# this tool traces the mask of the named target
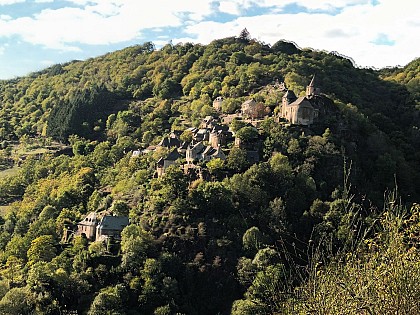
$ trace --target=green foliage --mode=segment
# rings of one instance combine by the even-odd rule
[[[86,138],[92,138],[94,121],[100,120],[105,118],[107,112],[114,101],[112,94],[104,87],[100,87],[82,91],[71,96],[67,102],[58,106],[53,107],[48,119],[47,135],[65,142],[71,134],[76,134]]]
[[[285,42],[287,41],[280,40],[273,44],[271,48],[274,52],[279,53],[284,53],[289,55],[296,54],[300,51],[299,50],[294,43],[290,42]]]
[[[244,234],[242,238],[243,245],[244,249],[249,250],[259,250],[263,243],[263,238],[262,234],[258,228],[259,227],[253,227],[249,228]]]
[[[89,310],[88,314],[91,315],[108,314],[119,315],[126,314],[123,310],[123,303],[124,287],[118,285],[114,287],[109,287],[102,290],[94,299]]]
[[[373,238],[362,239],[356,251],[347,253],[343,257],[339,255],[324,267],[314,264],[307,284],[302,287],[303,301],[301,307],[303,312],[314,310],[321,313],[330,314],[340,314],[344,308],[349,314],[356,314],[362,309],[369,313],[394,313],[415,314],[419,306],[418,298],[420,273],[418,251],[415,246],[418,242],[417,236],[414,236],[419,227],[418,221],[419,210],[417,205],[412,208],[409,215],[400,212],[399,206],[392,203],[380,217],[377,224],[379,229]],[[323,258],[317,256],[317,260]]]
[[[28,259],[28,264],[31,265],[37,262],[43,261],[47,262],[51,260],[56,255],[55,242],[52,235],[44,235],[38,237],[32,241],[27,253]]]
[[[379,215],[384,191],[398,185],[403,200],[410,206],[419,200],[420,126],[418,122],[418,59],[401,69],[372,70],[355,68],[350,60],[331,53],[298,48],[293,43],[280,41],[270,47],[244,33],[239,36],[216,40],[207,45],[187,43],[169,44],[157,50],[151,42],[134,46],[96,58],[56,65],[27,77],[0,82],[0,202],[2,213],[0,217],[0,314],[11,314],[178,314],[279,314],[361,312],[410,314],[410,308],[418,310],[417,205],[404,216],[394,215],[392,211]],[[257,101],[262,112],[267,107],[275,114],[260,121],[234,119],[230,126],[241,141],[237,148],[227,136],[227,160],[213,159],[196,163],[196,172],[184,173],[182,158],[166,169],[163,176],[156,178],[156,164],[169,152],[162,148],[145,154],[172,130],[182,131],[181,141],[191,142],[194,134],[186,128],[199,126],[203,117],[211,115],[222,124],[231,118],[222,115],[237,113],[243,101],[252,97]],[[289,124],[278,118],[283,90],[279,84],[283,82],[299,96],[314,74],[322,93],[312,99],[319,111],[319,119],[310,127]],[[91,211],[129,216],[130,224],[120,234],[103,242],[92,242],[77,234],[78,223]],[[223,97],[221,114],[213,109],[212,103],[217,96]],[[248,150],[258,151],[260,162],[251,165]],[[59,152],[57,140],[71,145]],[[325,256],[307,255],[327,250]]]
[[[236,135],[239,139],[245,143],[249,143],[256,140],[258,137],[258,132],[254,127],[250,126],[246,126],[241,128],[236,132]]]
[[[25,287],[23,288],[17,287],[9,290],[6,294],[0,301],[0,312],[5,315],[24,314],[31,314],[33,311],[33,303],[28,289]]]
[[[227,166],[231,169],[237,171],[242,171],[246,169],[249,165],[249,163],[247,159],[247,155],[246,150],[237,147],[233,147],[229,153],[227,160]]]
[[[123,231],[121,237],[122,263],[122,267],[129,269],[134,270],[140,266],[142,266],[149,252],[153,250],[153,240],[150,234],[146,232],[140,227],[136,225],[128,225]]]

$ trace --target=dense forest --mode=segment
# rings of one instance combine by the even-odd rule
[[[215,40],[207,45],[187,43],[168,44],[159,49],[149,42],[87,60],[55,65],[27,76],[0,82],[0,314],[233,314],[417,314],[420,307],[420,84],[420,58],[403,67],[377,70],[356,68],[350,60],[335,53],[297,48],[292,42],[280,41],[268,46],[243,31],[240,36]],[[301,97],[313,77],[320,90],[318,119],[309,126],[293,124],[279,116],[283,97],[288,89]],[[214,129],[233,136],[224,140],[210,159],[191,159],[170,143],[186,143],[190,151],[197,133],[210,119],[215,122]],[[95,240],[80,231],[80,224],[91,213],[100,216],[128,217],[130,223],[114,236]],[[241,117],[242,103],[253,99],[258,105],[255,116]],[[212,101],[223,98],[219,109]]]

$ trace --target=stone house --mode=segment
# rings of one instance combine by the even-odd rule
[[[251,119],[260,119],[264,117],[265,117],[271,113],[271,109],[270,108],[265,106],[263,103],[259,102],[258,103],[251,99],[245,102],[241,105],[241,112],[243,117]]]
[[[124,216],[116,216],[104,215],[96,227],[96,240],[103,240],[111,237],[112,238],[120,240],[121,238],[121,233],[124,228],[129,225],[129,221],[128,217]]]
[[[188,164],[192,164],[195,161],[209,161],[212,159],[219,158],[225,161],[226,157],[226,156],[223,152],[220,146],[215,148],[211,146],[205,146],[202,142],[198,142],[198,143],[190,145],[187,149],[186,152],[186,160]]]
[[[78,235],[85,235],[88,240],[93,241],[103,240],[109,237],[113,237],[115,239],[120,239],[123,228],[129,224],[129,219],[125,216],[117,216],[105,215],[100,218],[100,214],[95,212],[91,212],[81,221],[77,224],[78,228],[75,234]]]
[[[98,221],[97,213],[95,212],[91,212],[81,221],[77,224],[77,230],[75,234],[79,236],[81,235],[85,235],[88,240],[94,241],[95,239],[96,232],[96,228]]]
[[[226,125],[216,125],[211,131],[209,135],[209,142],[212,147],[216,148],[219,146],[223,146],[227,144],[228,142],[233,140],[233,133],[228,129],[230,128]]]
[[[241,112],[243,116],[249,116],[252,111],[257,104],[254,99],[250,99],[241,104]]]
[[[226,155],[225,155],[220,147],[215,148],[211,146],[207,146],[201,155],[201,160],[205,161],[209,161],[213,159],[219,158],[222,160],[226,160]]]
[[[198,142],[201,141],[209,141],[210,132],[209,129],[206,128],[202,128],[197,130],[193,133],[193,139]]]
[[[220,96],[216,98],[213,102],[213,107],[215,110],[219,112],[222,109],[223,97]]]
[[[216,126],[216,120],[211,116],[207,116],[201,121],[200,128],[203,129],[210,129],[214,127],[215,124]]]
[[[201,141],[200,142],[194,143],[192,143],[187,147],[186,152],[186,159],[187,163],[191,163],[196,160],[199,160],[200,153],[204,150],[205,147]]]
[[[165,171],[169,166],[174,164],[180,157],[181,159],[181,155],[178,153],[177,148],[175,148],[164,158],[160,158],[157,163],[157,176],[158,178],[162,176],[165,172]]]

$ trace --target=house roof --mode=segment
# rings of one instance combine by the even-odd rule
[[[184,150],[188,149],[189,143],[185,141],[183,142],[182,142],[180,146],[177,148],[180,150]]]
[[[308,105],[312,107],[311,103],[305,96],[301,96],[303,97],[300,97],[292,103],[288,105],[291,106],[304,105],[302,104]],[[305,104],[306,103],[308,104]]]
[[[96,212],[90,212],[83,220],[78,223],[78,225],[90,226],[95,225],[96,225],[98,217]]]
[[[217,149],[212,148],[214,147],[208,146],[206,147],[205,148],[202,154],[204,155],[202,156],[208,156],[213,155],[216,150]]]
[[[215,119],[211,116],[209,115],[207,116],[203,119],[203,122],[209,122]]]
[[[175,149],[171,151],[165,159],[166,160],[174,161],[180,158],[182,156],[178,153],[177,149]]]
[[[191,142],[188,147],[187,150],[190,150],[197,149],[201,151],[204,146],[202,142],[200,141],[198,142]]]
[[[224,158],[225,156],[225,155],[221,148],[219,147],[216,149],[215,149],[214,153],[211,155],[215,156],[222,155]]]
[[[165,160],[168,161],[175,161],[180,158],[181,158],[181,155],[178,153],[177,148],[174,148],[164,159],[163,157],[158,160],[157,164],[160,166],[162,166],[163,165]]]
[[[129,224],[129,220],[128,217],[124,216],[104,216],[100,222],[97,227],[97,229],[108,230],[123,230],[123,228]]]
[[[285,98],[289,100],[289,101],[293,101],[297,99],[296,95],[295,94],[292,90],[287,90],[285,94],[284,93],[283,98]]]
[[[178,147],[180,144],[180,140],[176,138],[170,137],[166,137],[162,139],[158,145],[158,146],[167,148],[174,147]]]
[[[217,124],[213,126],[212,132],[223,131],[228,131],[229,127],[230,126]]]

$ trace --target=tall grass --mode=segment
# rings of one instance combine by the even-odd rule
[[[331,258],[330,253],[319,250],[313,254],[305,281],[297,290],[296,298],[290,301],[294,314],[320,314],[324,315],[335,314],[399,314],[403,315],[420,314],[420,205],[414,204],[409,211],[401,206],[398,202],[394,193],[386,199],[384,211],[374,225],[374,233],[370,238],[364,237],[358,241],[357,246],[351,251],[345,251],[337,253]]]

